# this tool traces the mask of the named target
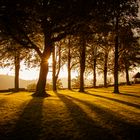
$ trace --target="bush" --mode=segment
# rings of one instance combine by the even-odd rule
[[[30,91],[35,91],[36,89],[36,83],[31,83],[33,84],[30,84],[27,86],[27,90]]]
[[[52,84],[48,83],[47,82],[46,89],[47,91],[52,90]]]
[[[31,83],[33,84],[30,84],[27,86],[27,90],[32,92],[33,91],[37,90],[36,89],[36,85],[38,84],[34,83]],[[52,90],[52,84],[48,83],[47,82],[46,89],[47,91]]]

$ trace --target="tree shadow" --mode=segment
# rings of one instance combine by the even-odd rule
[[[100,93],[98,92],[106,93],[113,92],[111,91],[107,91],[100,88],[99,90],[94,90],[96,89],[98,88],[96,88],[94,89],[90,89],[91,92],[95,92]]]
[[[140,96],[139,95],[133,95],[136,94],[136,92],[130,92],[128,93],[128,91],[126,91],[126,94],[125,91],[123,90],[124,91],[119,93],[119,95],[131,96],[132,97],[140,98]],[[90,89],[91,92],[96,92],[99,93],[99,91],[93,89]],[[109,93],[109,91],[104,91],[103,90],[101,91],[102,93]],[[115,94],[111,92],[111,94]],[[133,93],[135,93],[133,94]],[[130,94],[129,94],[130,93]],[[132,93],[132,94],[131,94]]]
[[[83,104],[87,106],[92,110],[98,114],[102,121],[103,121],[105,125],[107,124],[111,126],[111,129],[112,133],[118,136],[118,139],[131,140],[135,140],[140,139],[139,133],[140,131],[140,124],[135,124],[128,122],[124,119],[120,117],[119,117],[115,114],[114,113],[114,112],[108,109],[105,109],[97,106],[97,105],[89,103],[88,101],[84,101],[70,96],[67,96],[69,99],[74,100]],[[114,139],[112,138],[110,137],[110,139]],[[103,133],[102,136],[104,135]]]
[[[25,107],[21,115],[20,115],[15,127],[13,131],[9,136],[9,139],[12,140],[37,140],[39,139],[39,135],[41,131],[41,127],[42,113],[43,98],[32,98],[29,102]]]
[[[111,140],[109,139],[117,140],[117,136],[116,138],[109,130],[104,128],[100,125],[94,120],[89,117],[88,116],[81,108],[65,95],[59,94],[61,93],[56,93],[56,95],[63,101],[66,106],[70,115],[75,123],[76,130],[77,132],[75,133],[80,133],[80,136],[75,137],[76,140],[78,139],[83,140]]]
[[[88,92],[83,93],[86,94],[97,97],[109,100],[113,101],[124,104],[129,106],[134,107],[138,109],[140,109],[140,105],[131,103],[129,102],[124,101],[112,98],[103,96],[102,95],[92,94]]]
[[[130,94],[123,92],[122,92],[118,95],[121,95],[133,97],[140,98],[140,96],[136,95]],[[130,93],[134,93],[136,92],[132,92]]]

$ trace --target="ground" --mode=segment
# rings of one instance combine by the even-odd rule
[[[69,140],[136,140],[140,139],[139,133],[140,131],[140,84],[135,85],[127,86],[120,86],[120,94],[116,94],[112,93],[113,89],[112,87],[108,88],[87,89],[85,93],[79,93],[78,91],[60,90],[55,93],[51,91],[48,93],[52,96],[46,98],[42,98],[32,97],[32,93],[25,92],[13,93],[0,93],[0,140],[60,140],[64,139]]]

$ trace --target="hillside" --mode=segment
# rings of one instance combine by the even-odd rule
[[[4,89],[14,88],[14,76],[6,75],[0,75],[0,90],[6,90]],[[28,85],[33,83],[37,83],[37,80],[26,80],[20,79],[19,84],[20,88],[27,88]],[[63,78],[61,79],[63,86],[63,88],[66,88],[67,86],[67,78]],[[50,83],[51,83],[51,79],[46,80]]]
[[[4,75],[0,75],[0,90],[12,88],[14,88],[14,76]],[[19,84],[20,88],[26,88],[27,86],[28,85],[32,83],[36,83],[36,80],[26,80],[20,79]]]

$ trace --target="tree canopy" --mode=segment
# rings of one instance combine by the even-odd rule
[[[140,28],[140,23],[137,17],[138,9],[138,0],[86,0],[88,1],[80,0],[19,0],[0,0],[0,41],[8,40],[13,39],[25,49],[34,49],[40,58],[40,72],[35,94],[35,96],[46,96],[45,88],[46,84],[46,79],[48,72],[48,60],[50,57],[54,47],[55,42],[57,42],[65,38],[69,35],[78,36],[82,38],[85,36],[88,37],[97,34],[107,34],[111,32],[114,38],[114,51],[115,49],[114,57],[114,74],[115,88],[114,92],[119,92],[118,89],[118,52],[120,44],[121,36],[124,29],[128,28],[131,30]],[[86,46],[86,41],[83,46],[84,50],[82,55],[85,56]],[[81,57],[81,66],[85,65],[84,57]],[[82,76],[84,73],[84,69],[83,67]]]

